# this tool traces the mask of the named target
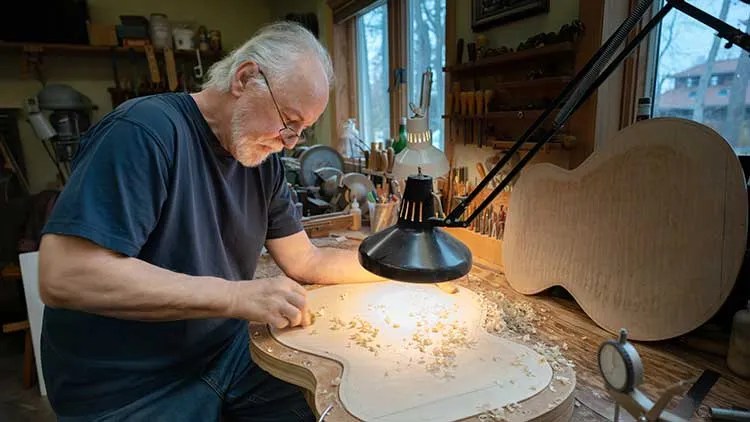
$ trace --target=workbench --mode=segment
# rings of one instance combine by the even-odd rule
[[[576,383],[574,394],[575,402],[572,421],[593,421],[612,420],[614,413],[613,402],[604,389],[604,384],[597,365],[597,351],[600,344],[617,336],[600,328],[570,299],[544,294],[529,296],[522,295],[511,289],[499,268],[480,259],[475,258],[473,267],[469,275],[457,281],[458,288],[467,287],[475,291],[529,308],[535,330],[524,332],[526,343],[541,343],[559,346],[560,353],[574,364]],[[699,376],[704,369],[712,369],[722,375],[704,401],[696,415],[708,416],[708,407],[725,407],[750,408],[750,380],[744,380],[731,373],[727,368],[723,357],[695,350],[675,339],[670,341],[650,342],[634,342],[644,364],[644,383],[640,388],[653,399],[669,385]],[[282,273],[267,254],[260,257],[256,278],[269,277]],[[350,239],[321,238],[313,240],[317,246],[356,249],[358,241]],[[673,406],[681,396],[673,399]],[[700,416],[694,420],[704,420]]]

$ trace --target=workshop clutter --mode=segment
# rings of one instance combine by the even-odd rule
[[[193,92],[199,88],[209,63],[203,63],[211,58],[216,59],[222,57],[222,47],[221,32],[192,22],[170,21],[167,15],[162,13],[152,13],[149,17],[133,15],[120,15],[120,24],[115,25],[87,23],[90,44],[99,46],[124,47],[128,63],[127,69],[120,69],[115,54],[112,59],[115,86],[109,89],[113,107],[131,98],[166,92],[182,91]],[[144,54],[147,62],[147,72],[142,72],[140,68]],[[176,57],[185,58],[178,63]]]
[[[368,201],[370,225],[370,229],[372,233],[378,232],[384,229],[392,226],[396,223],[398,219],[399,201],[391,201],[383,203],[369,202]]]
[[[166,48],[178,50],[192,50],[197,49],[203,52],[212,52],[217,53],[222,51],[221,32],[215,29],[208,30],[205,26],[199,26],[192,22],[184,22],[170,21],[167,15],[162,13],[152,13],[149,17],[133,15],[123,15],[119,17],[120,21],[117,25],[87,22],[90,45],[103,46],[140,47],[151,45],[156,49],[162,50]]]
[[[469,230],[496,240],[503,240],[508,210],[510,188],[506,188],[489,206],[480,212],[467,228]],[[476,179],[472,183],[468,176],[468,167],[463,166],[452,168],[448,179],[437,185],[443,197],[452,197],[449,209],[453,209],[473,191],[478,183]],[[494,178],[489,186],[482,192],[478,196],[466,209],[463,216],[464,220],[468,219],[475,211],[496,184]],[[478,172],[483,179],[487,175],[483,164],[477,163]],[[448,185],[450,185],[450,195],[448,191]]]

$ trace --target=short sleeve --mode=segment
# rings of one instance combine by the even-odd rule
[[[92,129],[80,146],[71,176],[55,205],[43,232],[75,236],[85,238],[105,248],[130,256],[136,256],[158,221],[161,209],[167,197],[169,177],[169,158],[163,145],[149,129],[135,122],[124,119],[113,119]]]
[[[301,222],[301,216],[295,205],[292,201],[290,191],[284,176],[283,166],[278,158],[274,157],[275,162],[274,171],[274,180],[273,193],[269,203],[268,220],[267,239],[273,239],[285,237],[294,234],[303,230]]]

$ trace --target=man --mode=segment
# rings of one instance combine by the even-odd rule
[[[277,152],[295,145],[302,130],[317,120],[326,106],[333,77],[329,55],[309,32],[293,23],[278,23],[262,28],[254,37],[211,68],[203,90],[195,94],[175,93],[135,99],[123,104],[87,132],[75,160],[73,173],[45,227],[40,251],[40,290],[45,309],[42,338],[42,361],[50,402],[61,420],[157,420],[174,421],[249,420],[309,420],[313,417],[298,388],[271,377],[249,359],[247,321],[265,322],[279,328],[307,325],[306,291],[299,283],[331,283],[373,281],[377,278],[360,267],[353,251],[318,249],[306,237],[292,203]],[[257,260],[264,244],[286,276],[252,280]]]

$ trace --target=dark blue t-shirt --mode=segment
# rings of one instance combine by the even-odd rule
[[[55,206],[44,232],[84,237],[101,246],[172,271],[197,276],[216,276],[231,280],[249,280],[253,278],[258,257],[266,240],[290,235],[302,230],[298,215],[291,201],[280,159],[274,154],[256,168],[245,168],[222,148],[190,95],[181,93],[160,95],[130,100],[106,116],[86,133],[73,164],[73,172]],[[229,319],[198,319],[168,322],[145,322],[115,319],[83,312],[46,307],[42,335],[42,363],[50,400],[59,413],[72,415],[120,406],[163,384],[198,371],[239,331],[248,328],[245,321]]]

